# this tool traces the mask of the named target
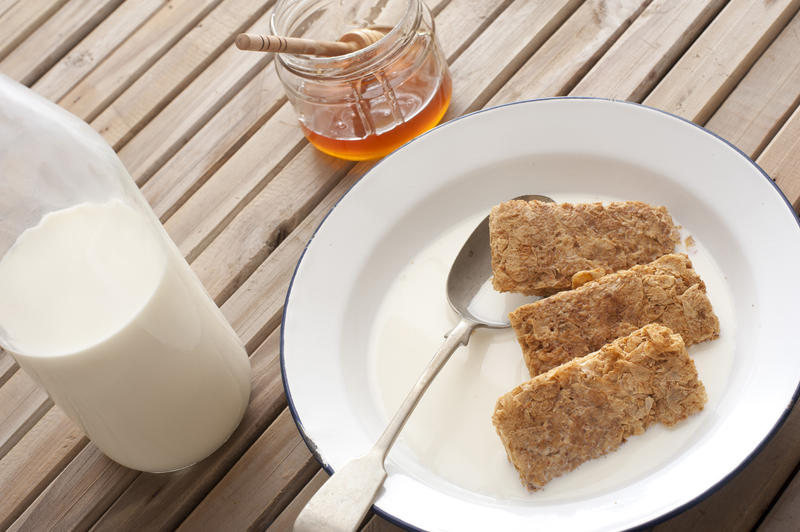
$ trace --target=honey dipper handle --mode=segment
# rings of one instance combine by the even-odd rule
[[[308,54],[322,56],[336,56],[350,53],[358,49],[358,45],[351,42],[318,41],[309,39],[285,37],[269,35],[248,34],[244,33],[237,36],[235,42],[236,46],[242,50],[297,54]]]

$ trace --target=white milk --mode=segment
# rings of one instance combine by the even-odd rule
[[[733,300],[726,280],[701,242],[687,249],[679,245],[678,251],[687,252],[707,286],[709,297],[719,318],[722,332],[718,340],[688,347],[710,399],[704,411],[670,428],[654,424],[644,435],[632,437],[614,453],[586,463],[574,471],[551,481],[540,491],[529,493],[522,485],[490,420],[497,398],[530,378],[512,330],[476,329],[468,345],[458,349],[428,390],[401,434],[396,448],[391,451],[387,467],[390,472],[400,470],[475,500],[498,499],[523,499],[533,504],[563,502],[599,494],[630,483],[667,464],[701,433],[705,416],[711,416],[724,391],[731,370],[734,332]],[[480,213],[451,228],[420,252],[399,274],[385,296],[374,321],[369,350],[372,390],[388,421],[443,340],[443,336],[459,319],[446,302],[445,285],[450,266],[465,240],[486,213]],[[500,315],[537,298],[495,293],[488,282],[473,302],[472,312],[489,317]],[[610,199],[598,197],[584,198],[561,194],[557,201],[600,201]]]
[[[39,224],[22,233],[0,262],[0,321],[17,362],[46,388],[53,398],[105,454],[125,466],[146,471],[168,471],[187,466],[204,458],[221,445],[237,426],[248,403],[250,388],[250,363],[238,338],[177,251],[159,241],[159,227],[127,205],[115,200],[105,203],[86,203],[45,215]]]

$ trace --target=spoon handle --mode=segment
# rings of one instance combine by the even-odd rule
[[[435,377],[459,345],[466,345],[472,332],[477,325],[473,322],[463,318],[446,336],[445,341],[425,368],[417,381],[372,449],[365,455],[349,462],[333,474],[311,499],[300,513],[294,524],[294,532],[316,532],[321,531],[350,532],[355,531],[370,508],[375,497],[387,475],[383,464],[387,454],[410,415]]]
[[[373,448],[381,453],[384,460],[410,415],[433,380],[448,360],[454,351],[461,345],[466,345],[472,332],[477,325],[473,322],[462,318],[459,322],[450,332],[445,335],[445,340],[437,352],[424,369],[417,382],[407,395]]]

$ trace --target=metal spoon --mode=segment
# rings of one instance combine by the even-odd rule
[[[461,317],[459,322],[446,336],[445,341],[428,365],[372,449],[365,455],[349,462],[331,476],[301,511],[294,525],[294,532],[315,532],[324,531],[347,532],[356,530],[371,506],[376,494],[387,476],[384,466],[386,456],[408,418],[435,377],[459,345],[466,345],[473,330],[479,327],[496,328],[505,328],[510,326],[506,315],[493,321],[475,315],[467,307],[492,273],[489,239],[489,217],[487,216],[476,228],[465,243],[454,261],[447,279],[447,297],[450,305]],[[529,195],[515,198],[530,201],[554,202],[549,196]]]

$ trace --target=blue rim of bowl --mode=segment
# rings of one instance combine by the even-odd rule
[[[284,329],[282,325],[286,319],[292,289],[297,272],[309,246],[330,214],[356,185],[369,176],[376,168],[408,145],[441,128],[447,127],[463,119],[474,115],[493,111],[504,107],[550,101],[595,101],[632,106],[659,113],[678,120],[714,137],[745,159],[749,163],[766,179],[786,205],[800,228],[800,218],[788,199],[769,175],[744,152],[727,140],[713,132],[680,116],[657,108],[634,102],[598,97],[565,96],[528,99],[499,105],[471,112],[441,124],[407,142],[379,161],[350,187],[326,214],[306,244],[295,267],[286,296],[282,315],[280,341],[280,366],[283,386],[290,412],[299,432],[310,452],[328,474],[332,475],[334,471],[332,467],[323,461],[316,445],[306,433],[295,407],[286,377],[284,354]],[[681,513],[698,504],[720,489],[752,462],[783,425],[800,397],[800,383],[799,381],[791,400],[773,427],[762,440],[738,466],[704,492],[680,506],[660,516],[625,530],[632,531],[642,530],[663,522]],[[382,510],[373,504],[372,511],[389,522],[410,531],[424,531]]]

